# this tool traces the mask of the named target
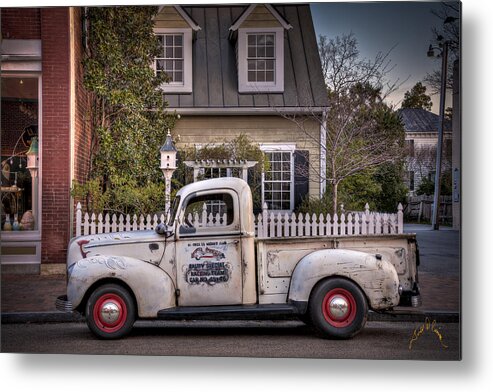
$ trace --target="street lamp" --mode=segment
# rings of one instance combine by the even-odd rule
[[[446,82],[447,78],[447,62],[449,41],[445,40],[442,44],[443,37],[438,35],[439,46],[435,47],[430,44],[427,54],[429,58],[435,56],[435,50],[441,52],[436,56],[441,56],[442,60],[441,81],[439,116],[438,137],[437,146],[436,169],[435,175],[434,194],[432,224],[432,230],[439,230],[440,183],[441,179],[442,154],[443,144],[444,123],[445,109]]]
[[[38,141],[37,137],[32,137],[30,147],[26,154],[27,162],[27,169],[29,170],[32,180],[32,213],[34,220],[34,229],[36,230],[38,227],[38,215],[37,217],[38,209],[38,171],[39,167],[38,152]]]
[[[160,149],[160,167],[163,173],[165,180],[165,210],[168,214],[170,207],[171,180],[173,174],[176,169],[176,157],[177,151],[172,139],[169,129],[168,130],[166,140],[164,144]]]

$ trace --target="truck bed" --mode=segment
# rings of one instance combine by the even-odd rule
[[[286,303],[292,274],[298,262],[305,256],[318,250],[329,249],[346,249],[387,256],[396,269],[400,283],[404,291],[411,291],[415,282],[417,282],[417,272],[418,256],[415,234],[394,234],[390,235],[377,235],[359,236],[283,238],[256,239],[255,244],[257,265],[259,304]]]

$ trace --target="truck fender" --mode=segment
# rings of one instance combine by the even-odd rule
[[[383,256],[356,251],[339,249],[327,249],[314,252],[302,258],[295,267],[290,284],[289,300],[298,304],[308,303],[312,289],[320,280],[333,276],[344,277],[353,281],[359,286],[367,298],[370,308],[377,310],[389,308],[395,306],[399,303],[399,282],[397,273],[390,261]]]
[[[89,288],[98,281],[109,278],[122,281],[130,288],[136,300],[139,318],[155,318],[159,310],[176,306],[174,283],[168,274],[155,265],[132,258],[117,256],[106,256],[100,255],[79,260],[70,268],[67,289],[67,299],[71,302],[74,309],[80,305]]]

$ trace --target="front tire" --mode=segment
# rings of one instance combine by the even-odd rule
[[[89,298],[86,305],[86,318],[88,326],[93,333],[99,338],[104,339],[117,339],[123,337],[129,333],[133,326],[136,315],[136,307],[133,298],[127,290],[121,286],[116,284],[107,284],[96,288]]]
[[[341,278],[331,278],[320,282],[315,286],[310,297],[309,308],[309,313],[314,327],[325,337],[330,337],[340,339],[347,339],[352,337],[362,330],[367,320],[368,307],[366,298],[359,287],[351,281]]]

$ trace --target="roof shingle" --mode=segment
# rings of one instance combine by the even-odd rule
[[[416,108],[403,108],[399,109],[399,113],[404,126],[406,132],[438,132],[439,120],[439,116],[435,114],[424,109]],[[446,131],[451,131],[451,121],[445,118],[444,129]]]

